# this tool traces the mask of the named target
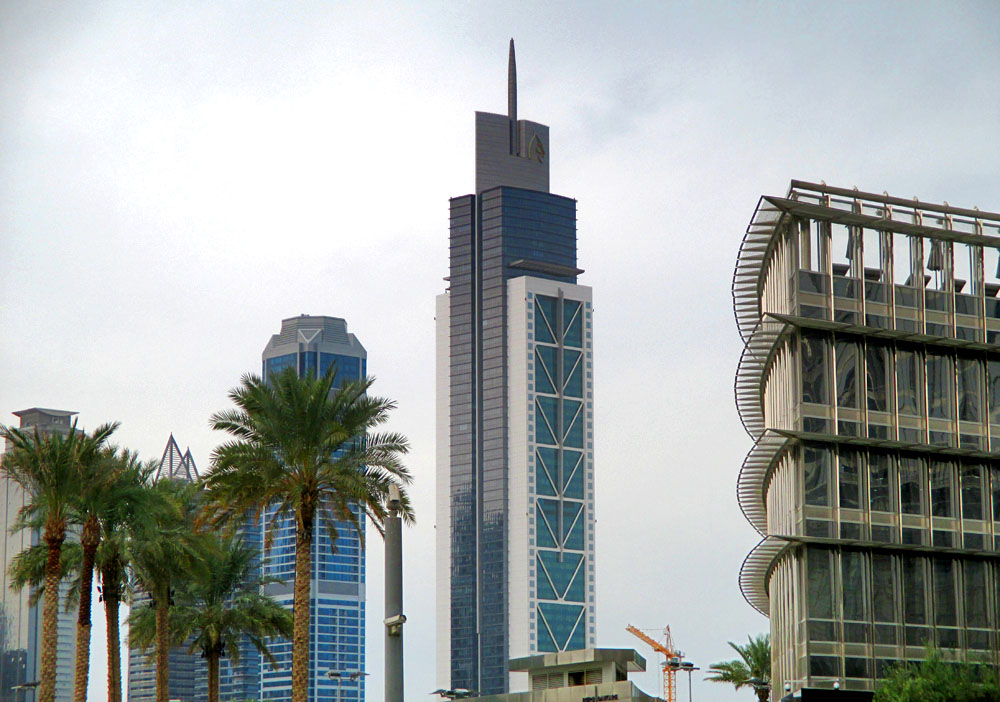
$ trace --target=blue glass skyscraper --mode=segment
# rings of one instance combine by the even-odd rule
[[[348,676],[365,670],[365,555],[361,545],[362,535],[351,525],[341,521],[336,524],[337,542],[331,543],[325,521],[317,518],[313,544],[310,612],[309,675],[309,702],[361,702],[364,698],[364,675]],[[353,334],[348,333],[345,320],[333,317],[304,315],[283,320],[280,332],[272,337],[262,354],[264,380],[288,368],[295,368],[300,376],[318,377],[336,363],[335,388],[345,381],[366,377],[366,351]],[[226,665],[220,672],[220,696],[224,699],[254,699],[284,701],[291,700],[291,640],[279,639],[268,644],[279,665],[275,669],[251,649],[241,647],[242,658],[239,666]],[[268,529],[273,528],[272,546],[262,552],[262,573],[284,581],[268,586],[267,593],[291,610],[293,598],[295,526],[292,518],[282,518],[274,525],[274,510],[267,510],[260,523],[247,528],[246,537],[264,545]],[[344,673],[340,681],[328,677],[328,672]],[[364,527],[363,517],[357,520]]]
[[[476,112],[476,193],[451,199],[449,288],[437,301],[438,416],[437,453],[438,683],[449,687],[474,689],[484,694],[502,693],[526,683],[507,672],[510,657],[595,645],[592,343],[591,290],[577,282],[576,201],[549,192],[549,147],[547,126],[517,118],[516,68],[510,44],[507,115]]]

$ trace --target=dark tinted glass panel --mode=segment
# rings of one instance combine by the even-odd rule
[[[891,381],[888,374],[888,353],[886,347],[870,344],[867,348],[866,356],[867,404],[869,410],[880,411],[888,411],[888,396],[887,389]]]
[[[804,270],[799,270],[799,289],[803,292],[809,292],[823,294],[827,292],[827,279],[825,275],[821,273]]]
[[[804,334],[801,341],[802,351],[801,357],[802,369],[802,400],[806,402],[825,404],[829,403],[828,366],[828,345],[825,337]]]
[[[917,416],[923,416],[923,402],[922,398],[923,378],[923,365],[920,357],[917,353],[912,351],[900,350],[897,354],[897,408],[900,413]]]
[[[981,421],[983,414],[982,410],[983,406],[982,380],[983,376],[980,363],[974,359],[958,358],[958,383],[959,419],[963,421],[977,422]]]
[[[960,468],[962,499],[962,517],[965,519],[980,520],[984,518],[982,480],[984,469],[980,466],[963,466]]]
[[[925,595],[923,560],[917,557],[905,556],[902,559],[902,574],[904,621],[908,624],[923,624],[927,623]]]
[[[807,505],[830,506],[829,488],[830,480],[830,466],[832,459],[832,453],[827,450],[810,447],[803,448],[805,500]]]
[[[843,604],[843,615],[846,620],[866,620],[865,607],[866,601],[864,583],[865,583],[864,560],[861,552],[851,551],[844,551],[841,556],[842,572]]]
[[[1000,521],[1000,468],[990,468],[990,478],[992,497],[992,513],[994,521]]]
[[[862,537],[861,525],[857,523],[847,522],[842,522],[840,526],[840,538],[847,540],[860,540]]]
[[[876,511],[891,512],[895,510],[890,475],[890,456],[873,452],[868,454],[870,509]]]
[[[965,560],[964,569],[966,626],[976,628],[987,628],[990,622],[989,607],[987,596],[986,566],[984,562],[973,560]]]
[[[828,642],[837,641],[836,628],[835,623],[830,621],[810,620],[808,625],[809,637],[811,641]]]
[[[989,415],[991,424],[1000,425],[1000,361],[992,360],[987,362],[988,385]],[[996,302],[1000,303],[1000,299]]]
[[[892,557],[884,554],[872,554],[872,585],[873,589],[872,598],[874,620],[878,622],[893,622],[897,620],[895,609],[896,596],[895,589],[895,575]]]
[[[923,472],[921,462],[915,458],[903,456],[899,460],[899,468],[901,511],[907,514],[924,514],[924,508],[925,500]]]
[[[835,345],[836,365],[837,397],[838,405],[842,407],[854,408],[858,407],[858,346],[852,342],[838,340]]]
[[[583,312],[581,303],[576,301],[564,300],[563,304],[564,324],[565,329],[564,342],[566,346],[582,347]]]
[[[828,677],[839,677],[839,659],[834,657],[824,656],[809,656],[810,666],[810,673],[813,676]]]
[[[845,668],[844,675],[848,678],[867,678],[871,677],[871,662],[869,658],[845,657],[844,662]]]
[[[896,535],[896,529],[892,527],[880,525],[871,525],[871,535],[872,541],[883,543],[893,543],[897,540]]]
[[[856,509],[860,507],[860,493],[859,454],[842,448],[839,457],[839,479],[840,507]]]
[[[807,553],[808,587],[809,601],[809,617],[814,618],[833,618],[833,603],[831,593],[831,573],[829,552],[823,549],[815,548],[808,548]]]
[[[928,409],[930,417],[949,419],[954,418],[954,368],[951,357],[934,354],[927,354],[927,375]]]
[[[955,626],[957,622],[956,601],[954,570],[954,561],[947,559],[933,559],[935,621],[938,626]]]
[[[951,465],[936,462],[931,465],[931,510],[933,516],[944,517],[954,517],[954,475]]]

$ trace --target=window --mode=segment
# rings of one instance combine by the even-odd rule
[[[866,354],[867,406],[869,410],[883,412],[888,411],[888,396],[887,389],[889,385],[888,370],[888,356],[886,347],[870,344],[867,348]]]
[[[830,478],[830,467],[832,459],[832,453],[827,450],[810,447],[804,447],[803,452],[805,500],[806,505],[821,506],[830,506],[829,488]]]
[[[930,466],[931,486],[931,507],[932,515],[936,517],[954,517],[954,481],[952,467],[948,464],[935,462]]]
[[[809,603],[809,618],[833,618],[833,612],[830,559],[830,553],[824,549],[810,547],[807,551],[807,560]]]
[[[910,457],[899,457],[899,471],[901,506],[901,511],[905,514],[924,514],[924,486],[922,466],[920,460]]]
[[[1000,425],[1000,361],[994,360],[989,360],[987,364],[988,380],[988,395],[989,403],[990,423],[996,425]]]
[[[891,512],[895,511],[890,474],[890,458],[887,454],[871,453],[868,456],[869,475],[870,509],[874,511]]]
[[[902,582],[904,594],[904,619],[907,624],[925,624],[927,620],[926,613],[926,605],[924,593],[924,572],[922,558],[905,555],[902,560]]]
[[[935,615],[935,621],[938,626],[957,626],[955,581],[954,574],[954,561],[950,559],[941,558],[933,560]]]
[[[865,586],[866,579],[864,569],[864,559],[862,553],[855,551],[844,551],[841,557],[842,571],[843,615],[845,620],[862,621],[867,620],[865,605],[867,601]]]
[[[984,561],[966,560],[964,564],[965,584],[965,598],[966,626],[977,628],[987,628],[989,624],[989,614],[986,583],[986,567]]]
[[[838,340],[835,345],[836,362],[837,404],[842,407],[858,408],[858,347],[854,342]]]
[[[959,357],[958,362],[958,386],[959,420],[973,422],[981,421],[983,414],[982,374],[980,370],[980,364],[974,359]]]
[[[952,419],[954,415],[954,370],[951,358],[947,356],[928,353],[927,358],[927,373],[928,405],[930,417],[945,419]]]
[[[923,381],[922,362],[917,352],[900,349],[897,354],[897,404],[899,413],[918,416],[922,416],[924,412],[922,394]]]
[[[874,621],[879,622],[896,622],[895,603],[896,599],[895,590],[895,575],[892,556],[875,553],[872,557],[872,583],[873,589],[872,598]]]
[[[822,335],[803,334],[801,341],[802,387],[802,398],[803,402],[822,404],[829,404],[828,371],[828,343]]]
[[[961,477],[961,486],[962,518],[968,520],[980,520],[984,518],[982,481],[983,471],[982,466],[964,466],[960,469]]]
[[[860,488],[859,455],[853,451],[841,450],[839,460],[839,484],[840,506],[844,508],[856,509],[860,507]]]

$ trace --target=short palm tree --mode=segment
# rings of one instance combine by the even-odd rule
[[[16,527],[25,528],[42,523],[42,541],[46,547],[45,594],[43,601],[42,653],[38,702],[54,702],[55,695],[58,601],[58,586],[62,575],[60,562],[62,546],[72,522],[85,479],[85,472],[82,467],[96,460],[104,444],[119,425],[115,424],[102,425],[89,434],[77,430],[76,421],[68,434],[53,433],[42,436],[36,429],[32,434],[11,427],[0,427],[0,436],[10,442],[10,450],[3,456],[2,473],[23,489],[26,497],[25,505],[20,511]]]
[[[767,702],[770,692],[771,668],[771,655],[770,638],[768,634],[761,634],[754,638],[748,637],[748,644],[742,646],[731,642],[727,642],[741,657],[730,661],[711,664],[706,679],[711,681],[732,684],[737,690],[743,687],[752,687],[757,695],[759,702]]]
[[[120,605],[128,590],[128,560],[131,535],[147,533],[153,530],[162,511],[170,511],[162,496],[151,489],[151,478],[157,466],[156,461],[142,462],[136,453],[122,448],[111,453],[110,460],[115,463],[117,492],[123,499],[106,501],[100,513],[101,540],[95,555],[95,562],[106,619],[108,668],[108,702],[122,702],[121,657],[119,615]]]
[[[175,590],[180,583],[199,576],[208,566],[205,549],[208,535],[197,530],[195,524],[199,509],[199,485],[171,480],[160,480],[151,487],[151,494],[161,502],[156,519],[143,521],[130,531],[127,562],[136,587],[151,597],[155,620],[156,702],[169,702],[169,609]]]
[[[310,575],[312,546],[317,518],[325,521],[332,543],[336,543],[337,519],[360,531],[360,519],[367,515],[380,531],[385,517],[390,485],[405,486],[412,478],[399,459],[409,449],[406,439],[398,433],[368,433],[386,422],[395,404],[390,400],[366,395],[373,379],[346,382],[338,389],[334,389],[335,367],[319,378],[299,378],[293,367],[265,381],[257,375],[244,375],[241,385],[228,394],[237,408],[212,415],[212,427],[233,437],[213,452],[213,470],[205,477],[213,523],[235,528],[247,515],[258,520],[263,509],[273,513],[271,528],[285,517],[295,518],[295,571],[293,591],[292,702],[306,702],[308,682]],[[405,491],[401,489],[404,520],[411,521],[413,517]]]
[[[266,646],[267,637],[292,635],[292,618],[290,613],[271,597],[262,593],[262,587],[276,580],[259,576],[258,551],[236,538],[221,537],[210,552],[212,568],[197,573],[195,577],[180,585],[169,613],[172,644],[177,646],[189,641],[190,652],[200,651],[206,661],[208,678],[208,702],[219,702],[219,669],[221,657],[228,656],[234,665],[239,663],[240,641],[244,637],[274,665],[276,661]],[[129,616],[130,638],[142,648],[147,648],[155,640],[155,618],[150,608],[138,608]]]

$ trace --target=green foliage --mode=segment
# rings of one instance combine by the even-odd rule
[[[967,663],[955,663],[944,661],[939,651],[929,646],[926,659],[920,662],[894,666],[877,688],[873,702],[1000,702],[1000,685],[994,672],[987,666],[974,666]]]
[[[237,538],[213,537],[209,548],[203,555],[214,565],[209,569],[202,569],[177,587],[169,613],[170,641],[175,647],[190,640],[190,652],[200,651],[206,658],[211,655],[228,656],[235,665],[239,662],[239,641],[243,635],[274,665],[274,661],[265,643],[267,637],[280,636],[290,637],[292,632],[292,614],[269,596],[262,594],[261,588],[277,579],[258,577],[256,565],[258,552]],[[130,643],[145,651],[155,643],[155,613],[151,607],[133,608],[129,618]]]
[[[739,645],[732,642],[727,643],[739,654],[740,658],[729,661],[715,663],[710,666],[706,679],[710,681],[731,684],[738,690],[744,687],[752,687],[760,699],[766,700],[771,676],[771,650],[769,634],[761,634],[756,637],[748,637],[747,645]]]
[[[402,501],[401,516],[408,522],[414,521],[405,487],[413,478],[399,460],[408,450],[408,441],[398,433],[372,433],[373,429],[385,423],[396,404],[386,399],[366,395],[374,380],[347,381],[334,392],[334,366],[321,378],[299,378],[292,367],[266,382],[257,375],[243,375],[242,384],[229,393],[237,408],[217,413],[211,419],[213,428],[228,433],[234,438],[218,447],[213,454],[213,469],[205,479],[215,524],[234,528],[248,515],[257,519],[264,508],[276,508],[276,518],[271,521],[272,528],[285,516],[296,518],[310,533],[316,517],[325,520],[331,541],[335,543],[337,519],[359,527],[359,519],[350,506],[358,504],[379,530],[386,515],[390,484],[400,486]]]

